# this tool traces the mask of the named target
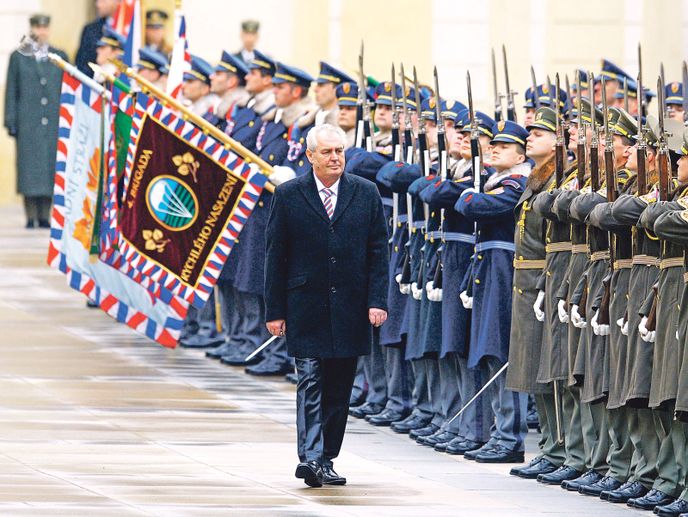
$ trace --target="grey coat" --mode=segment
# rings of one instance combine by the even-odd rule
[[[62,70],[48,61],[37,62],[34,58],[25,56],[16,51],[10,55],[6,84],[4,124],[10,135],[16,137],[17,192],[28,197],[52,196],[53,192],[57,142],[57,134],[62,76]],[[62,51],[50,47],[49,51],[57,54],[67,61],[66,55]]]

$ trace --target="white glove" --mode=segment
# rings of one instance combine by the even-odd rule
[[[610,326],[605,324],[598,324],[599,314],[599,310],[597,310],[591,322],[591,326],[595,335],[602,336],[609,335],[610,331]]]
[[[557,307],[558,313],[558,315],[560,322],[565,324],[569,322],[569,315],[566,308],[566,301],[564,300],[559,300]]]
[[[628,335],[628,321],[624,321],[624,320],[623,316],[622,318],[618,319],[616,323],[620,327],[621,331],[622,334],[626,336]]]
[[[579,309],[578,305],[573,305],[571,309],[571,321],[576,328],[586,328],[587,324],[584,318],[580,314],[578,310]]]
[[[411,285],[411,291],[412,295],[415,300],[421,300],[422,296],[422,288],[418,288],[417,282],[413,282]]]
[[[401,272],[395,276],[396,283],[397,282],[398,283],[401,294],[408,295],[410,291],[410,284],[406,284],[401,282],[402,276]]]
[[[473,298],[468,296],[466,291],[464,291],[460,293],[460,298],[465,309],[469,310],[472,309],[473,305]]]
[[[539,291],[535,302],[533,308],[537,321],[544,322],[545,317],[545,313],[542,309],[544,303],[545,293],[544,291]]]
[[[649,331],[646,326],[647,324],[647,317],[643,316],[639,325],[638,324],[638,329],[642,340],[648,343],[654,343],[656,338],[656,331]]]
[[[426,285],[426,289],[427,297],[429,301],[437,302],[441,302],[442,298],[442,288],[434,288],[434,281],[430,280]]]
[[[286,182],[295,178],[296,174],[294,170],[289,167],[285,166],[279,166],[275,165],[277,166],[273,166],[273,171],[268,178],[270,182],[276,186]]]

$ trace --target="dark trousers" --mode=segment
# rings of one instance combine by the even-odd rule
[[[298,378],[297,391],[297,431],[298,453],[300,462],[315,461],[325,465],[332,465],[332,460],[338,456],[341,448],[347,421],[349,404],[358,358],[323,359],[315,358],[295,359]]]
[[[26,217],[29,222],[33,221],[50,222],[50,213],[52,198],[48,196],[24,196],[24,206]]]

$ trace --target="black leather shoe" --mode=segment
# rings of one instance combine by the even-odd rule
[[[602,493],[617,490],[622,486],[621,482],[612,477],[606,476],[591,485],[584,485],[579,488],[579,493],[586,495],[597,497],[600,497]]]
[[[304,463],[299,463],[295,472],[295,477],[304,480],[305,484],[311,487],[321,487],[323,484],[323,470],[320,464],[316,461],[311,461]]]
[[[30,220],[28,220],[25,226],[26,229],[31,229],[35,228],[36,224],[34,220],[32,219]]]
[[[496,447],[496,445],[488,443],[484,443],[481,447],[464,452],[463,457],[469,460],[475,460],[478,454],[485,452],[490,451]]]
[[[524,479],[537,479],[539,475],[549,474],[557,470],[558,466],[552,463],[548,460],[543,458],[542,460],[532,467],[521,470],[518,476]]]
[[[232,349],[232,344],[225,342],[218,346],[205,352],[206,357],[218,360],[229,353]]]
[[[568,491],[573,491],[578,492],[581,486],[588,485],[595,483],[604,477],[596,471],[591,469],[586,472],[577,478],[570,480],[565,481],[560,484],[562,488]]]
[[[349,411],[349,414],[357,418],[364,418],[369,415],[376,415],[380,413],[384,410],[383,406],[379,404],[365,403],[363,405]]]
[[[537,477],[537,481],[547,485],[561,485],[562,482],[572,480],[580,476],[581,472],[569,466],[563,465],[561,467],[549,474],[542,474]]]
[[[385,409],[380,413],[376,415],[369,415],[365,417],[366,421],[375,426],[381,426],[379,427],[390,426],[392,423],[400,421],[404,419],[407,413],[400,413],[400,412],[388,409]]]
[[[298,383],[298,374],[294,372],[290,372],[285,375],[285,381],[290,383],[291,384],[297,385]]]
[[[478,450],[478,449],[482,448],[485,444],[481,442],[476,442],[472,440],[465,439],[461,440],[460,437],[448,443],[445,450],[448,454],[455,455],[464,455],[469,452]]]
[[[610,493],[616,491],[622,491],[629,487],[633,482],[627,481],[617,488],[613,490],[606,490],[601,493],[599,497],[603,500],[608,500],[609,496]]]
[[[39,219],[38,222],[38,227],[41,228],[50,228],[50,222],[47,220]]]
[[[504,447],[500,445],[496,445],[493,450],[483,452],[476,455],[475,461],[479,463],[524,463],[524,451],[517,451]]]
[[[676,499],[659,490],[651,489],[647,494],[639,498],[632,498],[627,501],[627,505],[631,507],[643,510],[654,510],[655,507],[660,506],[665,506],[671,503]]]
[[[654,513],[662,517],[676,517],[688,513],[688,501],[682,499],[678,499],[670,504],[663,506],[658,506],[654,508]]]
[[[529,469],[535,466],[539,463],[544,459],[542,456],[535,456],[528,464],[515,467],[511,468],[509,474],[515,476],[519,476],[519,473],[524,470]]]
[[[640,482],[636,481],[629,484],[624,488],[622,486],[620,489],[609,492],[607,500],[613,503],[626,503],[630,499],[640,498],[647,494],[649,490],[643,486]]]
[[[99,307],[98,303],[89,299],[87,299],[86,302],[86,307],[89,308],[99,308]]]
[[[430,422],[427,426],[417,429],[415,429],[409,432],[409,437],[414,440],[416,440],[422,436],[428,436],[433,434],[439,430],[439,426]]]
[[[463,436],[455,434],[453,439],[449,441],[445,442],[441,442],[434,445],[434,450],[441,452],[447,452],[447,447],[451,444],[458,444],[466,440]]]
[[[246,368],[245,372],[250,375],[257,376],[282,376],[293,371],[293,365],[288,361],[282,362],[267,360],[263,360],[263,361],[253,366]]]
[[[225,341],[225,336],[214,330],[208,332],[203,330],[202,331],[185,339],[179,341],[179,345],[184,348],[199,349],[216,347],[220,345]]]
[[[408,417],[402,421],[391,424],[391,429],[395,432],[401,434],[406,434],[415,429],[419,429],[424,427],[428,425],[431,419],[429,418],[424,418],[417,415],[413,415]]]
[[[458,436],[454,433],[440,430],[432,435],[423,437],[423,435],[417,439],[417,443],[434,448],[436,444],[443,443],[448,443]]]
[[[332,467],[327,465],[322,465],[323,479],[323,484],[328,485],[335,485],[340,486],[346,484],[346,478],[337,474]]]

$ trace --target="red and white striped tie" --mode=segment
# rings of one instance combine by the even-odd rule
[[[334,210],[331,197],[335,195],[333,191],[327,188],[324,188],[320,190],[325,196],[323,203],[328,216],[331,220]]]

